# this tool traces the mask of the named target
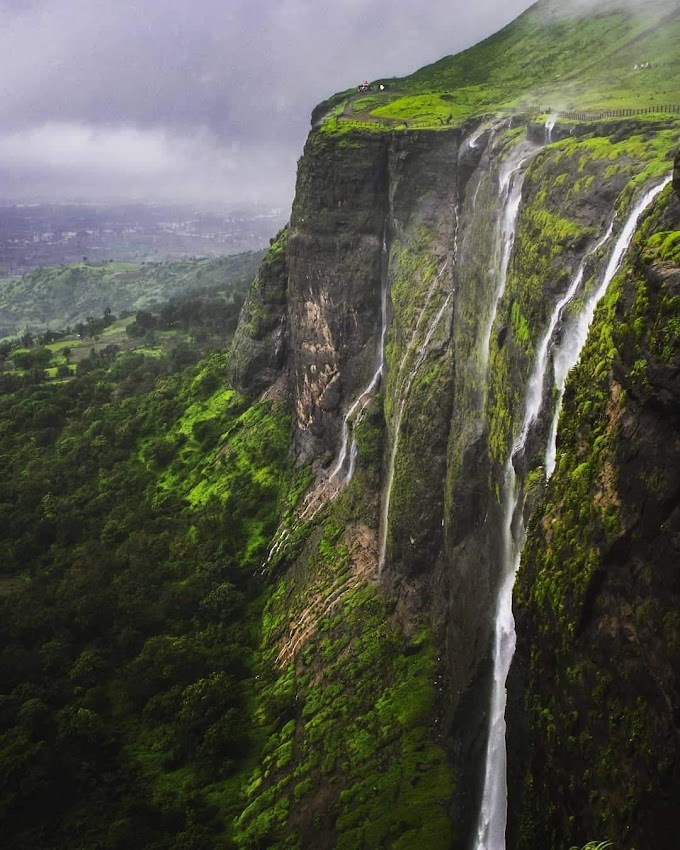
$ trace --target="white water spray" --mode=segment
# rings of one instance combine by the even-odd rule
[[[557,114],[551,114],[548,118],[545,125],[546,136],[546,140],[547,144],[552,143],[552,132],[557,122],[558,116]]]
[[[463,147],[474,150],[478,148],[479,139],[486,133],[490,132],[490,137],[487,143],[487,147],[492,147],[493,141],[495,134],[499,128],[510,126],[510,119],[505,118],[481,123],[464,141]]]
[[[502,579],[496,607],[493,657],[494,661],[489,733],[487,745],[484,786],[477,830],[475,850],[505,850],[505,835],[507,820],[507,765],[505,712],[507,700],[506,682],[515,649],[516,639],[514,619],[512,611],[512,591],[526,535],[521,511],[516,515],[521,491],[514,465],[514,458],[523,454],[530,428],[540,412],[543,395],[542,390],[549,361],[547,353],[550,340],[565,305],[575,294],[582,281],[585,265],[585,258],[573,282],[555,308],[549,326],[539,346],[533,371],[529,383],[521,427],[505,466],[502,495]],[[601,283],[584,308],[574,333],[574,343],[567,346],[571,356],[577,361],[597,304],[617,271],[634,234],[639,218],[671,178],[647,192],[630,214],[616,244]],[[599,248],[609,236],[609,232],[593,250]]]
[[[484,788],[477,829],[476,850],[504,850],[507,815],[507,769],[505,708],[507,700],[506,681],[515,648],[516,640],[512,603],[512,590],[525,536],[521,516],[516,535],[513,535],[513,519],[518,502],[517,479],[511,458],[517,446],[513,446],[513,451],[506,465],[503,484],[502,543],[503,575],[496,608],[493,656],[494,660],[489,732],[486,755]]]
[[[567,374],[577,363],[597,306],[619,268],[636,230],[640,217],[659,194],[673,180],[670,174],[665,180],[648,191],[639,201],[629,215],[616,243],[600,285],[589,297],[573,329],[563,339],[554,356],[554,378],[558,393],[558,397],[551,425],[545,459],[546,478],[550,478],[554,470],[556,462],[556,444],[558,420],[561,410]]]
[[[480,138],[490,127],[486,124],[480,124],[477,128],[466,140],[466,146],[473,150],[477,148],[477,144]]]
[[[534,368],[528,382],[525,415],[518,441],[524,446],[531,426],[537,419],[542,407],[544,383],[548,368],[550,342],[561,318],[565,307],[570,303],[579,289],[583,280],[586,264],[590,256],[601,248],[610,237],[614,227],[611,223],[604,237],[595,244],[586,254],[580,264],[577,272],[564,295],[558,301],[554,309],[547,328],[538,345]]]
[[[498,240],[501,255],[498,271],[496,289],[493,297],[492,308],[485,324],[481,339],[480,368],[483,385],[486,386],[486,377],[489,359],[490,338],[500,302],[505,292],[509,263],[514,243],[517,219],[521,201],[521,196],[525,173],[525,164],[528,157],[521,147],[517,147],[504,163],[499,178],[499,196],[502,212],[499,223]]]
[[[516,639],[512,606],[512,591],[525,538],[525,532],[521,511],[516,521],[517,525],[513,535],[513,522],[519,499],[519,489],[513,459],[524,452],[531,427],[539,417],[544,397],[543,389],[549,365],[549,345],[565,307],[571,301],[581,285],[588,256],[598,250],[611,234],[611,225],[606,235],[588,252],[567,290],[555,305],[548,325],[538,345],[533,369],[528,381],[524,412],[520,429],[505,467],[502,494],[502,559],[503,571],[495,617],[493,684],[490,711],[489,737],[487,744],[485,781],[477,833],[477,850],[499,850],[505,847],[505,834],[507,815],[507,773],[505,708],[507,699],[506,682],[515,648]]]

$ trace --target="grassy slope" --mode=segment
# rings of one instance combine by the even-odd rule
[[[438,708],[436,685],[440,671],[431,633],[425,622],[413,623],[413,634],[406,636],[392,618],[389,604],[371,579],[373,562],[367,550],[374,547],[375,504],[370,500],[380,465],[381,423],[378,404],[358,431],[361,467],[348,489],[326,509],[316,528],[307,527],[302,556],[276,585],[264,612],[255,717],[263,743],[262,757],[244,786],[244,810],[235,822],[233,839],[238,848],[268,847],[279,850],[284,848],[333,847],[339,850],[372,850],[378,846],[398,850],[446,850],[453,839],[446,809],[454,781],[432,719]]]
[[[337,132],[359,124],[373,128],[388,127],[438,127],[448,123],[453,125],[500,108],[540,110],[548,107],[562,111],[591,109],[642,108],[654,105],[680,103],[680,59],[676,53],[680,37],[680,9],[671,0],[652,0],[633,15],[615,11],[587,17],[552,14],[547,3],[539,3],[502,30],[472,48],[421,69],[408,77],[386,81],[388,90],[357,97],[350,91],[327,102],[334,117],[325,124],[326,131]],[[634,71],[635,63],[652,62],[652,68]]]

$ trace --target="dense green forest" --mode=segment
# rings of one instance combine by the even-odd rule
[[[108,305],[101,314],[87,315],[73,326],[62,329],[44,329],[38,332],[24,331],[21,335],[4,339],[0,344],[0,372],[23,376],[30,375],[35,382],[46,379],[61,380],[72,377],[77,369],[81,373],[115,357],[118,353],[136,351],[149,357],[169,356],[175,366],[187,365],[212,352],[226,347],[234,334],[250,280],[246,275],[256,255],[248,254],[197,263],[187,278],[184,263],[163,265],[166,280],[184,279],[186,288],[170,299],[150,303],[144,294],[136,300],[147,306],[134,313],[124,309],[117,317]],[[30,283],[40,279],[44,284],[51,279],[51,270],[41,270],[20,282],[18,299],[21,304]],[[99,303],[104,303],[105,295],[97,292],[95,284],[90,280],[85,290]],[[61,297],[58,286],[45,310],[60,310]],[[54,269],[58,277],[71,273]]]
[[[0,403],[0,447],[4,483],[1,496],[0,661],[0,783],[0,816],[8,846],[19,848],[75,847],[222,847],[220,834],[228,820],[223,809],[228,782],[247,761],[252,746],[249,717],[250,693],[262,596],[258,569],[265,539],[272,532],[278,501],[290,486],[287,468],[289,421],[287,413],[267,402],[248,407],[240,396],[224,388],[225,355],[216,353],[192,367],[178,368],[171,358],[130,352],[103,358],[65,383],[47,383],[30,377],[2,376]]]

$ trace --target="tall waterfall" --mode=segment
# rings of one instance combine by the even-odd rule
[[[492,307],[487,318],[481,338],[480,365],[480,373],[485,385],[489,359],[490,339],[499,304],[505,291],[509,264],[515,237],[516,224],[519,211],[527,157],[526,149],[521,145],[513,150],[502,166],[499,178],[499,196],[501,212],[497,243],[500,249],[500,261],[498,267],[496,286],[492,302]]]
[[[670,174],[664,181],[652,188],[640,199],[631,212],[617,240],[600,285],[588,298],[573,328],[564,337],[554,355],[554,379],[558,392],[558,398],[550,429],[545,462],[546,478],[550,477],[554,471],[556,460],[556,442],[558,422],[561,410],[567,374],[577,362],[597,306],[619,268],[635,232],[640,217],[658,195],[673,180]]]
[[[490,712],[489,735],[487,746],[484,787],[477,829],[476,850],[505,850],[505,834],[507,819],[507,768],[505,711],[507,699],[506,682],[516,644],[515,624],[512,609],[512,591],[525,539],[525,532],[522,511],[517,510],[522,491],[522,482],[515,471],[514,458],[524,453],[529,430],[541,411],[544,384],[549,362],[548,350],[550,341],[565,305],[575,294],[582,281],[585,265],[585,258],[569,289],[555,307],[547,329],[538,347],[534,367],[528,384],[522,423],[505,466],[502,491],[502,580],[497,602],[495,617],[493,685]],[[619,267],[635,232],[639,218],[669,181],[670,177],[646,193],[631,212],[618,238],[600,285],[587,301],[569,339],[562,344],[562,370],[567,362],[576,363],[583,345],[598,302],[602,298]],[[609,232],[593,250],[601,246],[608,237]],[[553,422],[556,430],[557,410]],[[566,371],[562,380],[562,393]]]

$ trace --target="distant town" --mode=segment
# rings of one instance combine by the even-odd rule
[[[139,204],[106,207],[72,204],[3,204],[0,200],[0,277],[20,275],[37,268],[75,262],[87,258],[89,262],[122,261],[151,262],[192,257],[212,257],[262,249],[286,221],[288,213],[281,209],[234,209],[216,212],[195,211],[186,207]]]

